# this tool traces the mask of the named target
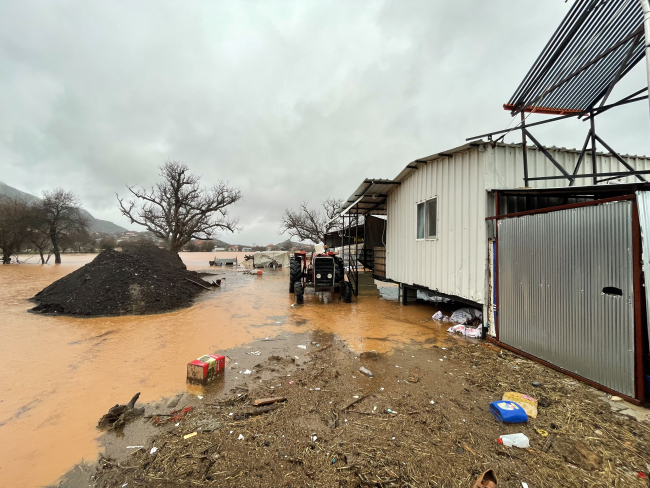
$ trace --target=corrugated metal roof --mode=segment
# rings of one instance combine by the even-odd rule
[[[643,33],[643,12],[638,0],[576,0],[520,85],[504,108],[516,113],[522,110],[543,113],[580,113],[590,109],[609,92],[610,88],[644,57],[645,41]]]
[[[389,193],[399,182],[391,180],[381,179],[366,179],[355,191],[341,206],[339,212],[346,212],[346,214],[365,214],[386,215],[386,199]]]

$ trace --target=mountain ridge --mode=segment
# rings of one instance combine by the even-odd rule
[[[81,212],[89,221],[89,230],[94,232],[103,233],[113,233],[126,232],[126,229],[110,221],[95,218],[95,217],[82,207]],[[29,193],[22,191],[10,186],[5,183],[0,181],[0,196],[6,196],[12,198],[20,198],[28,202],[35,202],[40,200],[39,198]]]

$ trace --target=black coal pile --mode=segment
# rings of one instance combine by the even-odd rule
[[[87,316],[112,316],[132,314],[148,314],[165,312],[191,305],[195,297],[201,293],[208,284],[200,279],[196,272],[188,271],[179,256],[175,253],[152,246],[141,246],[119,252],[112,250],[103,251],[91,262],[53,283],[34,296],[32,300],[39,304],[31,312]]]

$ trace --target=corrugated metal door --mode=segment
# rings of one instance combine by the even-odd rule
[[[499,341],[626,395],[634,397],[634,314],[631,211],[631,201],[616,202],[499,220],[498,235]]]

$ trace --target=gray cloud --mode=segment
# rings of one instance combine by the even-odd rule
[[[114,192],[124,193],[124,184],[150,185],[157,180],[157,166],[169,158],[184,161],[209,184],[223,178],[242,189],[245,199],[232,210],[241,217],[244,233],[224,240],[252,243],[278,242],[279,218],[284,208],[308,199],[315,204],[328,197],[347,197],[364,177],[394,177],[408,161],[462,144],[466,137],[505,127],[511,119],[502,108],[570,6],[563,1],[505,0],[455,2],[389,1],[160,2],[0,1],[0,180],[33,194],[58,185],[75,191],[94,215],[126,226],[115,205]],[[612,111],[598,123],[604,137],[623,153],[648,153],[648,104],[641,103]],[[587,129],[584,123],[573,121],[535,131],[548,145],[579,147]],[[622,96],[646,85],[644,66],[638,66],[616,90]]]

